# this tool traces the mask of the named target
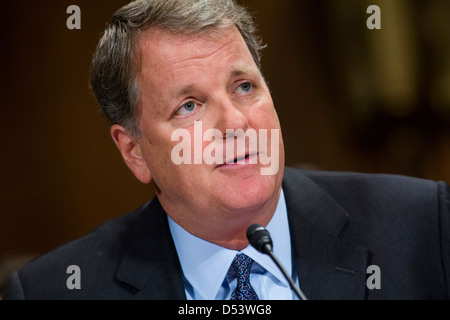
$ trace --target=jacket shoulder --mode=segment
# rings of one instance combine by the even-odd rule
[[[94,285],[108,278],[112,279],[118,264],[124,244],[123,242],[148,203],[129,213],[110,220],[100,225],[84,236],[61,245],[54,249],[33,259],[22,268],[12,275],[4,295],[4,299],[61,299],[70,298],[71,290],[68,284],[70,276],[76,272],[81,272],[81,281],[83,288],[92,287],[96,290],[85,290],[92,294],[101,287]],[[79,290],[79,298],[83,298],[83,290]],[[17,292],[21,293],[18,297]]]
[[[389,200],[411,199],[409,201],[416,199],[422,201],[425,199],[436,200],[438,186],[437,182],[432,180],[393,174],[367,173],[336,171],[307,170],[290,168],[286,168],[285,173],[285,179],[288,182],[302,176],[305,177],[320,187],[331,195],[338,196],[342,196],[346,199],[356,198],[360,200],[376,199],[380,197],[380,199]]]
[[[346,223],[336,237],[345,242],[355,244],[368,250],[368,265],[378,265],[382,274],[382,290],[370,291],[370,297],[374,299],[424,297],[428,299],[447,299],[449,295],[450,256],[449,252],[450,234],[450,189],[445,182],[391,174],[369,174],[365,173],[300,170],[288,168],[285,173],[285,186],[291,196],[290,201],[296,201],[296,194],[303,192],[301,188],[309,187],[314,190],[304,202],[310,201],[315,203],[310,206],[310,215],[316,217],[318,212],[323,211],[323,203],[319,201],[324,199],[323,193],[334,202],[333,212],[328,212],[327,220],[317,218],[313,220],[317,228],[325,224],[341,209],[347,217]],[[305,203],[298,203],[298,214],[302,214]],[[322,197],[316,195],[320,193]]]

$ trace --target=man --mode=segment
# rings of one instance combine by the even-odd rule
[[[249,225],[256,223],[266,226],[272,235],[275,253],[308,299],[448,299],[450,279],[450,190],[446,184],[398,176],[302,171],[284,167],[284,151],[280,127],[268,88],[260,71],[259,54],[261,47],[249,15],[232,1],[137,0],[117,11],[99,43],[92,64],[92,87],[102,109],[111,123],[111,134],[127,166],[141,182],[155,184],[156,197],[135,211],[106,223],[87,235],[39,257],[11,276],[4,299],[296,299],[283,275],[271,260],[247,244],[246,231]],[[80,279],[72,278],[66,271],[77,270]],[[252,132],[256,134],[258,143],[252,139]]]

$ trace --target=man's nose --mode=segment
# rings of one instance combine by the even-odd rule
[[[216,123],[215,127],[221,132],[224,139],[232,137],[227,137],[227,130],[235,132],[236,130],[241,129],[246,132],[249,126],[248,119],[244,108],[246,107],[240,105],[227,96],[223,96],[216,100]]]

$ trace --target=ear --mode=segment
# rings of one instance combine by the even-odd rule
[[[142,155],[142,151],[139,143],[139,139],[133,136],[123,127],[116,124],[111,126],[111,135],[123,158],[126,164],[133,173],[137,179],[143,183],[149,183],[152,179],[150,171]]]

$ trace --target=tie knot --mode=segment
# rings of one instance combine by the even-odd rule
[[[234,259],[232,263],[232,265],[237,274],[238,278],[243,277],[249,277],[250,273],[250,271],[253,261],[250,257],[244,254],[237,254]]]

